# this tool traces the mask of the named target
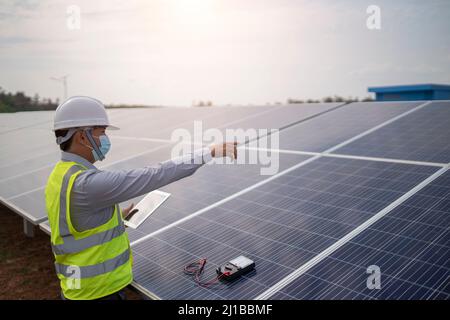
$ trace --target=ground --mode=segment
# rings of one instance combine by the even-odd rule
[[[60,293],[59,282],[56,276],[53,263],[54,259],[51,249],[49,236],[43,232],[38,228],[35,229],[35,238],[27,238],[23,232],[23,222],[22,218],[1,204],[0,205],[0,300],[9,299],[20,299],[49,300],[60,299]],[[129,289],[125,289],[128,299],[140,299],[139,295]]]

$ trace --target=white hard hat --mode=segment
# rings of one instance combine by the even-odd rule
[[[82,96],[76,96],[68,99],[57,107],[54,119],[54,126],[53,131],[78,127],[106,126],[110,129],[117,130],[120,128],[111,125],[108,118],[104,105],[99,101],[93,98]]]

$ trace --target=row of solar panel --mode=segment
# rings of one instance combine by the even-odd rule
[[[331,111],[282,131],[280,139],[282,148],[292,148],[296,150],[320,151],[413,108],[420,103],[400,103],[394,104],[370,103],[368,104],[353,104],[333,110],[337,104],[272,107],[214,108],[201,108],[189,109],[177,108],[175,120],[168,115],[173,115],[173,111],[162,108],[146,110],[112,110],[111,115],[112,121],[122,127],[121,137],[144,137],[170,139],[170,132],[177,127],[183,127],[190,130],[194,119],[203,119],[203,128],[219,127],[223,129],[228,128],[282,128],[330,110]],[[11,203],[29,214],[34,223],[46,219],[43,200],[43,187],[54,163],[58,160],[59,153],[55,146],[51,131],[51,120],[47,119],[50,113],[44,112],[47,124],[41,124],[42,119],[36,118],[38,125],[32,125],[28,129],[12,130],[0,134],[2,155],[0,159],[0,195],[3,200]],[[158,142],[115,138],[112,132],[114,147],[108,159],[101,164],[99,168],[113,168],[121,166],[120,160],[125,167],[134,157],[142,159],[133,164],[142,166],[149,164],[152,160],[162,161],[169,155],[163,144]],[[308,142],[310,147],[303,143]]]
[[[46,219],[45,206],[43,193],[47,178],[59,157],[59,152],[55,145],[48,112],[44,112],[42,119],[36,118],[36,124],[30,124],[25,128],[5,128],[0,134],[1,143],[0,170],[0,196],[3,201],[14,205],[19,212],[35,223],[39,223]],[[287,112],[278,117],[277,126],[283,126],[291,123],[292,119],[300,120],[335,107],[339,104],[328,104],[324,105],[308,105],[303,108],[290,106],[278,107],[181,108],[170,109],[166,108],[119,110],[110,111],[111,122],[115,123],[122,128],[121,134],[126,135],[129,130],[140,138],[149,136],[170,139],[170,132],[175,128],[189,128],[195,120],[202,120],[205,129],[220,123],[229,127],[245,127],[249,117],[258,121],[258,115],[271,113],[278,114],[277,110],[281,108]],[[170,158],[170,149],[168,143],[130,139],[121,139],[112,133],[111,138],[114,146],[107,159],[97,166],[101,169],[117,169],[148,165]]]
[[[314,257],[410,190],[440,168],[434,167],[343,159],[321,158],[294,171],[288,173],[264,185],[149,238],[133,247],[136,259],[135,280],[143,288],[164,299],[180,298],[185,299],[243,299],[254,298]],[[228,286],[223,286],[217,290],[197,287],[181,273],[183,265],[206,255],[214,267],[240,254],[248,256],[257,262],[257,271]],[[447,267],[448,252],[433,266],[426,264],[420,268],[429,275],[438,270],[433,278],[420,277],[406,281],[400,276],[386,272],[388,279],[403,286],[399,291],[396,286],[388,286],[388,290],[378,291],[379,297],[405,298],[448,298],[448,287],[449,271]],[[272,298],[283,298],[298,299],[310,289],[308,298],[359,298],[376,297],[367,294],[366,273],[367,265],[357,269],[365,271],[351,275],[362,281],[356,284],[360,287],[365,286],[366,291],[352,296],[347,294],[358,292],[353,288],[325,288],[329,281],[311,287],[295,286],[295,282],[277,293]],[[436,224],[442,223],[442,212],[448,209],[449,195],[440,189],[442,185],[430,185],[434,193],[442,196],[441,215]],[[381,254],[375,259],[384,271],[386,260],[404,269],[409,267],[409,261],[392,259]],[[421,210],[427,210],[440,201],[432,196],[425,203],[419,194],[411,199],[422,204]],[[448,240],[448,228],[436,235],[441,244]],[[409,251],[413,254],[424,254],[404,243],[397,248]],[[412,227],[405,236],[428,244],[429,239],[416,239]],[[367,258],[363,250],[350,250],[346,253]],[[322,269],[333,275],[334,265],[327,265]],[[435,122],[429,131],[446,129]],[[437,142],[447,147],[447,140]],[[417,146],[418,141],[410,141],[411,146]],[[376,239],[383,239],[383,229]],[[215,275],[211,268],[208,276]],[[440,256],[432,252],[434,259]],[[417,286],[423,289],[416,293]],[[435,109],[426,113],[437,113]],[[440,248],[440,254],[447,248]],[[370,250],[378,251],[376,246]]]
[[[323,209],[324,219],[329,220],[332,225],[337,226],[333,223],[334,215],[329,216],[331,212],[338,212],[336,208],[342,209],[342,215],[355,223],[353,227],[367,219],[367,217],[361,218],[357,214],[348,216],[349,212],[352,213],[359,210],[364,213],[367,211],[374,213],[394,199],[422,180],[436,168],[420,167],[424,172],[417,173],[411,172],[407,174],[400,170],[401,174],[398,176],[394,175],[395,179],[391,179],[392,176],[385,177],[381,174],[376,182],[383,186],[386,189],[375,192],[376,188],[370,187],[366,188],[364,183],[371,174],[376,176],[378,172],[384,172],[380,163],[372,162],[365,167],[368,162],[363,161],[359,164],[354,166],[332,164],[322,173],[327,175],[329,182],[326,178],[320,188],[325,188],[346,174],[361,171],[361,175],[356,174],[344,178],[344,185],[350,188],[349,191],[348,198],[340,198],[336,196],[342,192],[343,185],[337,185],[335,190],[332,189],[330,193],[324,192],[320,189],[303,190],[299,195],[303,197],[305,193],[313,199],[308,205],[316,204],[320,205],[332,205],[328,209]],[[305,114],[303,118],[290,116],[289,122],[285,123],[279,122],[277,127],[285,127],[290,125],[294,119],[301,122],[304,118],[309,120],[299,125],[294,125],[289,128],[282,131],[280,140],[282,148],[300,149],[316,151],[323,151],[370,128],[418,106],[420,103],[403,103],[391,105],[373,103],[375,104],[364,104],[357,108],[355,104],[342,107],[328,113],[325,113],[316,118],[308,119],[311,115]],[[147,221],[139,231],[130,233],[131,240],[137,240],[145,234],[149,233],[180,219],[185,216],[209,205],[246,187],[265,179],[259,175],[259,166],[222,166],[220,169],[213,167],[206,166],[201,169],[192,177],[188,178],[166,187],[168,192],[172,192],[173,196],[167,206],[161,207],[155,215]],[[149,141],[133,141],[132,145],[136,145],[136,150],[134,154],[137,154],[145,143],[150,149],[154,148],[153,152],[148,152],[136,157],[132,152],[127,153],[133,155],[126,159],[126,152],[130,143],[126,140],[119,139],[113,140],[115,146],[124,151],[124,154],[118,155],[116,159],[110,159],[109,163],[105,163],[105,167],[109,164],[109,168],[117,169],[140,166],[165,159],[169,156],[170,146],[164,145]],[[158,255],[163,254],[158,250],[159,246],[152,247],[157,236],[149,239],[142,243],[137,245],[134,250],[137,256],[137,260],[135,273],[137,281],[149,290],[156,293],[165,298],[170,298],[174,296],[165,295],[165,288],[159,284],[148,282],[148,276],[151,269],[151,278],[155,275],[155,271],[159,270],[158,268],[152,269],[155,262],[151,263],[145,259],[145,255]],[[278,209],[283,209],[283,203],[277,203],[281,199],[276,193],[272,192],[272,188],[283,190],[289,195],[288,190],[293,190],[283,181],[295,180],[298,178],[296,175],[286,174],[275,180],[271,183],[254,190],[248,194],[263,192],[261,200],[251,202],[247,210],[258,213],[262,211],[267,215],[273,212],[278,214]],[[392,124],[395,132],[395,123],[402,121],[407,121],[403,126],[408,127],[408,118],[419,112],[427,111],[424,116],[441,112],[439,116],[435,117],[435,121],[429,123],[427,127],[427,134],[439,134],[445,137],[448,133],[445,126],[442,125],[442,117],[449,111],[448,106],[439,106],[434,109],[435,104],[416,111]],[[282,154],[280,160],[280,169],[283,170],[307,158],[304,156]],[[277,112],[272,112],[270,109],[262,111],[259,118],[271,124],[269,116],[276,114],[283,113],[284,107],[279,107]],[[311,245],[318,245],[318,250],[317,248],[306,250],[309,256],[305,254],[304,258],[308,259],[314,256],[320,249],[321,242],[311,237]],[[402,138],[412,146],[408,150],[417,150],[417,145],[425,141],[410,139],[417,137],[411,134]],[[179,273],[178,269],[161,264],[162,269],[165,273],[160,276],[169,276],[175,273]],[[309,132],[312,141],[317,136],[321,134],[323,135],[317,138],[317,144],[304,145],[308,141],[303,133],[308,132],[308,128],[313,130]],[[302,204],[295,196],[288,199],[284,199],[288,204],[296,206]],[[263,288],[267,288],[268,283],[264,282],[258,283],[259,279],[255,282],[260,286],[252,293],[261,293]],[[198,288],[192,288],[192,295],[187,293],[182,297],[195,298],[200,294]],[[274,230],[272,223],[268,224],[260,221],[259,228]],[[314,166],[310,170],[309,164],[301,169],[314,177]],[[227,290],[229,297],[242,298],[232,290]],[[394,137],[385,136],[380,142],[380,146],[387,141],[391,141]],[[167,259],[182,259],[183,256],[168,254]],[[191,256],[195,253],[188,250],[190,248],[180,247],[181,250]],[[224,262],[223,250],[218,250],[223,253],[217,257],[217,263]],[[254,205],[267,198],[268,203],[263,202],[263,209]],[[292,270],[293,266],[282,264],[284,268],[279,269],[286,271]],[[200,226],[211,227],[209,221],[205,224],[199,224],[197,220],[195,226],[202,227]],[[218,119],[214,121],[222,121],[226,115],[217,113]],[[202,218],[210,213],[215,218],[214,209],[202,214]],[[339,163],[340,159],[327,159],[323,158],[319,161],[335,161]],[[37,190],[32,192],[38,197],[42,195],[42,190]],[[204,296],[199,297],[208,298],[217,296],[209,292]],[[373,198],[358,197],[361,192],[361,195],[372,194]],[[285,231],[280,226],[277,235],[283,235]],[[338,204],[348,204],[342,207],[334,206],[334,201],[338,201]],[[444,146],[448,145],[440,140],[436,147]],[[140,246],[153,249],[143,250],[145,253],[140,252]],[[349,228],[336,228],[342,232],[349,231]],[[214,238],[221,235],[212,232],[210,236]],[[224,204],[225,206],[238,200],[243,201],[239,198]],[[151,136],[150,137],[158,137],[166,139],[167,135]],[[252,113],[248,116],[254,119],[259,117]],[[191,193],[193,185],[196,191],[195,196]],[[381,129],[365,137],[382,132]],[[322,242],[325,247],[333,242]],[[321,220],[316,226],[325,226]],[[238,233],[238,239],[247,239]],[[272,282],[281,277],[274,275]],[[33,199],[30,203],[35,205],[37,199]],[[247,119],[249,127],[254,123]],[[281,246],[272,252],[278,253],[278,249],[282,250]],[[265,269],[263,265],[262,269],[258,267],[258,273]],[[226,226],[229,223],[238,220],[231,219],[231,221],[227,221]],[[216,126],[216,122],[212,121],[211,126]],[[236,209],[232,213],[242,213]],[[140,265],[148,271],[140,270]],[[294,260],[291,261],[301,262],[307,260]],[[292,234],[297,234],[294,227]],[[29,194],[25,194],[18,197],[29,196]],[[143,131],[141,137],[147,135]],[[307,182],[301,180],[300,185]],[[186,228],[187,232],[191,232],[190,228]],[[347,208],[349,202],[353,205]],[[233,233],[227,233],[233,238]],[[172,241],[167,244],[172,247]],[[161,287],[161,292],[157,292],[159,287]],[[325,124],[330,123],[329,129]],[[431,106],[434,111],[429,111]],[[342,166],[342,171],[337,170]],[[331,239],[337,240],[332,235]],[[245,125],[239,125],[239,127],[245,127]],[[353,160],[341,160],[347,162]],[[24,179],[24,185],[26,185],[26,179]],[[280,181],[278,187],[276,181]],[[316,214],[316,210],[310,212]],[[288,296],[290,293],[282,293]],[[187,121],[188,125],[193,122]],[[123,142],[124,148],[120,147]],[[328,108],[332,110],[335,106]],[[237,125],[239,121],[234,120]],[[387,126],[382,129],[389,128],[391,127]],[[430,161],[428,158],[422,160]],[[326,108],[319,113],[326,111]],[[246,194],[241,198],[245,199]],[[306,207],[308,210],[313,207]],[[216,116],[211,116],[212,120]],[[287,148],[284,143],[288,143]],[[236,247],[238,251],[242,249]],[[138,258],[142,256],[144,260]],[[298,223],[303,221],[301,218]],[[223,230],[220,228],[215,231]],[[223,128],[228,127],[225,124]],[[351,202],[356,200],[355,204]],[[326,201],[332,201],[330,204]],[[211,245],[208,239],[208,245]],[[163,251],[168,249],[164,247]],[[211,127],[208,125],[204,128]],[[392,189],[385,186],[393,187]],[[291,211],[291,207],[287,207]],[[264,244],[261,248],[265,248]],[[160,261],[152,259],[152,261]],[[296,297],[295,293],[292,297]],[[358,140],[353,143],[358,143]],[[389,173],[390,170],[385,170]],[[229,252],[232,252],[231,247]],[[351,188],[357,186],[357,188]]]

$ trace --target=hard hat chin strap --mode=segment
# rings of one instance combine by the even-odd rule
[[[85,133],[86,131],[86,135],[92,147],[92,148],[97,155],[101,162],[105,157],[99,148],[94,139],[92,135],[92,128],[89,128],[84,130]]]
[[[105,157],[99,148],[99,147],[96,143],[92,135],[92,128],[86,128],[82,130],[86,133],[87,137],[91,145],[91,146],[82,144],[95,152],[100,160],[103,160]],[[66,134],[65,136],[61,136],[56,138],[56,143],[59,145],[69,140],[80,128],[70,128]]]

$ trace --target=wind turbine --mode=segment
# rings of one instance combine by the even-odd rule
[[[50,79],[58,82],[63,84],[63,91],[64,89],[63,96],[65,101],[67,98],[67,79],[69,75],[65,75],[61,77],[50,77]]]

